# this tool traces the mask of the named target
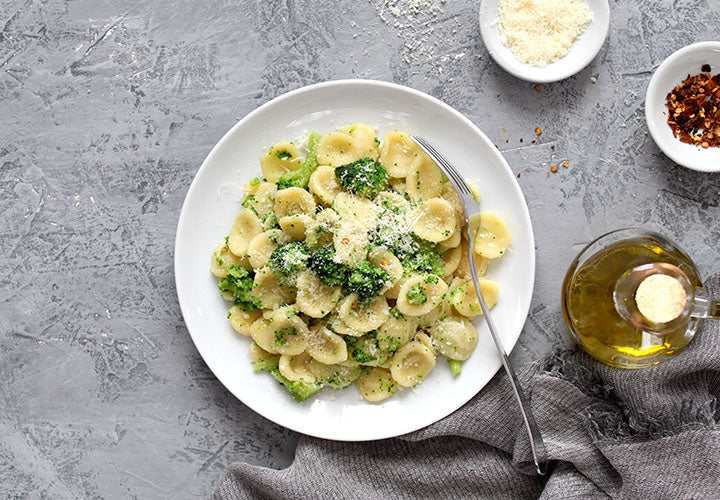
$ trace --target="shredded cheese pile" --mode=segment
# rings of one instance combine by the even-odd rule
[[[577,38],[581,36],[592,21],[593,17],[589,7],[585,0],[501,0],[498,13],[499,29],[502,41],[519,61],[536,66],[543,67],[560,59],[566,55]]]

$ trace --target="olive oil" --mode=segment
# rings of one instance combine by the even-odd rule
[[[570,267],[563,286],[563,310],[566,321],[575,339],[584,350],[600,361],[613,366],[627,368],[639,368],[654,365],[679,352],[689,343],[696,331],[698,320],[690,319],[674,330],[663,335],[637,328],[621,317],[616,308],[613,296],[617,282],[626,272],[641,265],[661,262],[677,266],[687,277],[693,287],[701,287],[701,280],[691,259],[673,244],[658,234],[633,230],[621,230],[598,239],[586,248]]]

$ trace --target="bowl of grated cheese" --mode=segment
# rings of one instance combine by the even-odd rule
[[[486,48],[495,61],[506,71],[523,80],[541,83],[559,81],[575,74],[588,65],[599,52],[606,38],[609,26],[609,0],[482,0],[479,13],[481,34]]]

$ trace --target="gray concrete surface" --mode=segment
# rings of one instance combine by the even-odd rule
[[[608,229],[631,225],[656,228],[678,241],[694,258],[705,276],[720,270],[720,175],[701,174],[678,167],[662,155],[646,131],[643,97],[651,72],[669,54],[688,43],[716,38],[720,30],[720,5],[717,0],[611,0],[612,20],[608,40],[597,58],[578,75],[538,90],[500,70],[484,49],[476,22],[478,1],[430,0],[421,12],[393,16],[389,7],[408,5],[410,0],[301,1],[134,1],[0,0],[0,419],[0,497],[63,498],[182,498],[207,496],[225,465],[238,460],[280,468],[291,462],[297,435],[262,419],[236,400],[215,380],[193,347],[177,304],[172,264],[174,231],[181,204],[193,176],[211,147],[242,116],[275,96],[310,83],[339,78],[368,78],[392,81],[428,92],[467,114],[503,151],[526,195],[536,231],[538,268],[530,319],[512,356],[518,363],[537,359],[557,345],[569,345],[559,306],[560,284],[569,261],[588,240]],[[566,159],[571,167],[552,174],[549,167]],[[536,125],[544,131],[533,146]]]

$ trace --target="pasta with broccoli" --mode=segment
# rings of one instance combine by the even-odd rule
[[[401,131],[389,131],[381,142],[372,126],[356,122],[324,136],[312,131],[303,150],[290,141],[274,144],[259,158],[263,176],[245,184],[245,200],[225,239],[212,252],[211,270],[223,298],[232,303],[227,316],[234,331],[251,339],[250,356],[255,372],[267,371],[299,401],[303,401],[327,387],[344,388],[354,384],[363,400],[377,403],[426,380],[441,356],[449,362],[453,376],[460,373],[462,362],[470,357],[478,342],[478,333],[471,320],[482,314],[470,277],[468,251],[474,251],[478,275],[484,276],[489,262],[502,257],[511,243],[511,232],[501,216],[493,212],[476,213],[469,222],[474,241],[466,242],[463,209],[457,194],[434,163]],[[498,283],[483,276],[480,289],[491,308],[498,302]]]

